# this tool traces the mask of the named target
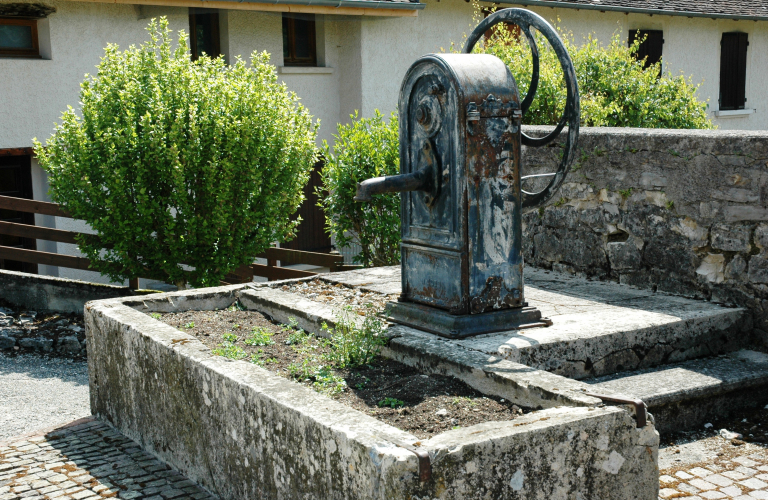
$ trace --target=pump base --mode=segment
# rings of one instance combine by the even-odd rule
[[[409,302],[389,302],[387,306],[388,321],[408,326],[444,337],[455,339],[496,332],[525,328],[551,326],[552,322],[547,318],[542,318],[540,311],[534,307],[522,307],[476,314],[453,315],[443,310],[428,306]]]

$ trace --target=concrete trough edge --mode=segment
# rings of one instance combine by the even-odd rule
[[[602,498],[655,499],[658,490],[656,462],[658,435],[651,424],[639,430],[626,412],[617,408],[549,408],[510,422],[493,422],[451,431],[417,443],[415,437],[251,364],[219,358],[195,338],[137,311],[168,307],[171,302],[155,295],[149,302],[128,299],[91,302],[86,307],[86,329],[92,354],[89,358],[92,411],[149,450],[223,498],[250,498],[257,496],[288,498],[413,498],[417,493],[442,498],[516,498],[570,499],[577,490],[590,497],[602,491]],[[419,482],[417,457],[398,443],[417,445],[429,452],[433,478],[427,483]],[[215,298],[205,291],[194,291],[190,300],[170,299],[182,311],[210,302]],[[238,287],[219,287],[217,303],[233,302]],[[562,464],[541,471],[542,464],[551,464],[555,455]],[[616,489],[615,482],[626,473],[632,476],[618,482],[633,485]]]

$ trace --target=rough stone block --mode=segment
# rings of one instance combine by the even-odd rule
[[[76,336],[65,336],[59,338],[56,349],[60,352],[68,354],[75,354],[79,353],[81,349],[81,345]]]
[[[751,227],[747,226],[736,226],[720,224],[714,224],[711,229],[711,244],[712,248],[726,251],[745,252],[749,252],[751,248],[750,241],[751,231]]]
[[[768,253],[764,250],[761,254],[752,256],[749,261],[749,281],[753,283],[768,283]]]
[[[725,260],[725,256],[721,254],[711,254],[711,253],[702,259],[700,266],[697,268],[696,273],[701,276],[707,281],[711,283],[722,283],[724,280]]]
[[[712,194],[712,198],[726,201],[742,203],[754,203],[759,202],[760,198],[759,193],[755,192],[749,189],[735,188],[722,188],[718,190],[715,190]]]
[[[26,349],[32,349],[36,351],[49,352],[53,350],[53,341],[54,340],[42,337],[38,337],[36,338],[24,338],[19,340],[18,343],[19,346]]]
[[[726,265],[724,277],[728,280],[742,281],[746,279],[747,263],[743,256],[738,254]]]
[[[641,254],[635,242],[630,240],[625,242],[616,242],[607,244],[607,253],[612,270],[620,271],[625,270],[630,270],[638,268],[641,262]]]
[[[754,238],[757,246],[762,249],[768,249],[768,224],[759,224],[755,229],[755,234]]]
[[[752,221],[764,221],[768,219],[768,208],[758,206],[742,205],[728,205],[723,210],[724,220],[727,222]]]
[[[15,338],[3,335],[0,335],[0,349],[8,349],[13,348],[16,344],[16,340]]]

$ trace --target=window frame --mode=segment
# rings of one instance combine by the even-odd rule
[[[317,46],[317,20],[315,14],[297,14],[283,13],[282,18],[283,42],[283,65],[297,67],[318,67]],[[297,58],[295,55],[295,49],[296,35],[295,28],[297,19],[309,22],[310,29],[307,37],[310,45],[309,49],[311,55],[307,58]],[[288,45],[287,49],[288,55],[286,55],[286,48],[285,44],[286,36],[286,24],[288,33],[287,35]]]
[[[720,111],[733,111],[746,109],[747,98],[746,93],[749,34],[744,32],[723,32],[721,40],[720,69],[720,76],[718,102]],[[736,61],[729,60],[733,50],[729,51],[726,47],[726,39],[733,40],[736,44]],[[728,97],[728,102],[723,103],[726,96]],[[740,45],[743,39],[744,45]]]
[[[0,47],[0,57],[12,57],[35,58],[41,58],[38,30],[38,19],[30,18],[0,17],[0,25],[14,25],[31,26],[31,35],[33,47],[29,49],[22,49],[4,48]]]
[[[205,54],[214,59],[222,55],[221,50],[220,20],[218,11],[211,11],[207,10],[203,11],[196,9],[190,9],[189,14],[190,35],[189,39],[190,43],[191,60],[195,61],[200,58],[197,54],[197,30],[198,20],[197,16],[207,15],[212,16],[211,26],[212,32],[212,37],[216,54]]]

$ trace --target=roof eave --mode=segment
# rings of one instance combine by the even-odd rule
[[[658,9],[647,9],[627,7],[583,4],[576,4],[572,2],[532,0],[492,0],[496,3],[559,8],[605,11],[654,15],[707,18],[714,19],[746,20],[757,21],[768,21],[768,15],[764,16],[757,16],[735,15],[694,12],[673,11]]]

